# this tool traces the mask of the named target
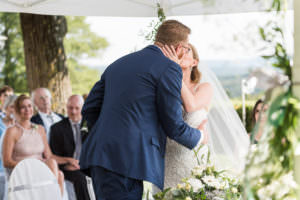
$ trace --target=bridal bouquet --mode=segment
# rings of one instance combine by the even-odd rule
[[[215,169],[214,165],[210,163],[208,154],[206,162],[198,159],[198,163],[199,165],[194,168],[191,173],[191,177],[183,179],[181,183],[178,184],[176,188],[170,188],[166,189],[161,192],[154,195],[154,200],[228,200],[240,200],[241,198],[242,189],[239,179],[235,178],[230,175],[225,171],[219,171]]]

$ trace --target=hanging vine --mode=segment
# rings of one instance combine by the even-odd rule
[[[157,19],[151,21],[150,25],[148,26],[149,30],[149,32],[144,34],[147,41],[154,42],[156,33],[158,28],[161,24],[166,18],[165,14],[163,9],[159,3],[157,3],[157,17],[158,15]]]

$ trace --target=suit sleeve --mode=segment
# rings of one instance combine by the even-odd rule
[[[62,149],[64,146],[64,144],[62,136],[59,131],[57,126],[54,125],[50,127],[50,133],[49,131],[50,137],[49,146],[50,146],[52,153],[59,156],[63,156],[65,155]]]
[[[53,125],[50,128],[50,133],[49,131],[50,137],[49,145],[52,152],[55,155],[64,157],[65,155],[64,150],[63,152],[64,142],[57,126]],[[59,167],[62,171],[64,168],[64,166],[67,164],[60,164]]]
[[[190,149],[193,149],[198,143],[200,139],[201,134],[199,130],[192,128],[186,124],[183,120],[182,113],[181,90],[182,82],[182,72],[180,68],[177,64],[172,63],[162,75],[160,78],[157,91],[157,99],[159,118],[162,124],[164,130],[168,136],[168,137],[185,146]]]
[[[84,120],[87,121],[87,125],[89,129],[90,130],[96,122],[100,114],[104,98],[105,82],[105,71],[101,77],[100,81],[99,81],[94,85],[87,98],[82,109],[82,115]]]

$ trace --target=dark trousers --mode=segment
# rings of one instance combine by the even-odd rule
[[[130,178],[124,176],[110,171],[104,168],[98,166],[94,166],[90,168],[95,194],[97,200],[141,200],[143,193],[143,181]]]
[[[76,194],[77,200],[90,200],[90,197],[88,192],[87,183],[86,179],[85,174],[78,170],[74,171],[65,171],[64,169],[63,173],[64,172],[65,179],[73,183],[75,192]]]

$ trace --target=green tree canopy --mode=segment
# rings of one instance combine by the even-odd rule
[[[0,35],[6,36],[7,40],[4,41],[4,45],[2,49],[0,49],[0,64],[1,74],[0,83],[7,85],[9,85],[14,88],[16,92],[26,92],[27,90],[26,71],[24,59],[23,43],[20,25],[19,15],[14,13],[0,13]]]
[[[108,42],[102,37],[91,31],[90,26],[86,21],[86,17],[67,17],[68,31],[64,42],[67,58],[67,65],[69,70],[73,93],[82,94],[89,92],[94,83],[100,78],[100,72],[96,69],[92,69],[80,63],[80,60],[84,58],[99,57],[104,49],[108,46]],[[8,39],[4,41],[4,45],[2,49],[0,49],[0,66],[1,72],[0,81],[0,85],[6,84],[12,86],[18,93],[28,92],[26,76],[26,70],[24,58],[24,54],[22,34],[20,24],[19,14],[9,13],[0,13],[0,35],[6,36]]]
[[[86,17],[67,17],[68,25],[68,32],[64,43],[66,51],[68,57],[67,61],[69,70],[73,93],[81,94],[88,93],[95,82],[99,80],[100,76],[100,72],[96,69],[92,69],[87,67],[80,63],[80,59],[86,58],[99,57],[104,49],[108,46],[108,42],[104,38],[99,36],[95,33],[90,30],[90,25],[86,23]]]

